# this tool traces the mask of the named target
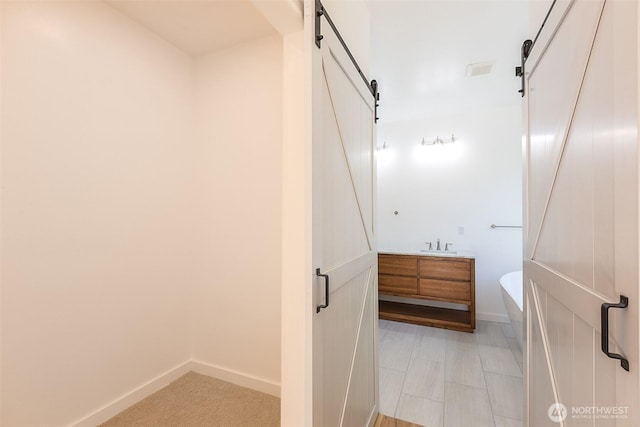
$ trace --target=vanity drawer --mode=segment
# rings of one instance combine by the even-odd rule
[[[419,276],[423,277],[454,280],[470,281],[471,277],[471,265],[469,261],[456,259],[452,260],[440,258],[434,259],[425,258],[419,259]]]
[[[468,304],[471,300],[471,289],[470,282],[463,282],[443,280],[433,279],[419,279],[419,295],[427,297],[436,298],[442,300],[456,300],[454,302],[460,302]]]
[[[378,270],[379,274],[386,274],[417,277],[417,268],[418,258],[414,256],[398,255],[388,255],[378,254]]]
[[[414,277],[409,277],[379,274],[378,279],[378,292],[395,294],[418,295],[418,279]]]

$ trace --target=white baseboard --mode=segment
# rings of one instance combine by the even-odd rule
[[[72,424],[73,427],[94,427],[105,422],[116,415],[166,386],[187,373],[191,370],[191,362],[188,361],[172,369],[108,404],[84,418]]]
[[[192,360],[190,363],[191,370],[195,372],[228,382],[240,386],[248,388],[268,394],[273,396],[280,397],[280,384],[261,378],[255,377],[225,368],[209,364],[199,361]]]
[[[476,319],[478,320],[496,322],[509,324],[510,322],[509,318],[507,315],[492,313],[480,313],[476,312]]]
[[[368,421],[366,425],[368,427],[374,427],[378,417],[380,414],[378,408],[378,404],[376,404],[372,410]]]
[[[280,397],[280,385],[267,380],[251,376],[217,366],[198,361],[190,360],[170,370],[106,405],[80,420],[72,424],[73,427],[94,427],[101,424],[176,380],[191,371],[232,383],[237,385]]]

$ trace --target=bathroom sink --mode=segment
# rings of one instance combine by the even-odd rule
[[[439,250],[441,251],[435,250],[421,250],[422,253],[425,253],[431,255],[438,255],[440,256],[453,255],[457,254],[457,251],[445,251]]]

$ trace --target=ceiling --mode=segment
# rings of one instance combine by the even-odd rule
[[[523,39],[532,37],[528,32],[528,2],[521,0],[366,0],[371,14],[371,78],[378,79],[381,96],[379,114],[381,122],[417,119],[438,114],[446,114],[508,104],[519,104],[519,80],[514,75],[514,67],[519,64],[520,49]],[[106,0],[111,5],[191,55],[196,56],[275,33],[274,28],[249,0]],[[491,74],[466,77],[468,64],[489,61],[495,62]]]
[[[520,63],[520,47],[523,41],[531,36],[528,32],[528,2],[520,0],[457,0],[441,1],[419,0],[370,0],[368,4],[371,15],[372,46],[371,77],[378,80],[381,96],[379,114],[381,122],[409,120],[431,116],[511,104],[520,104],[518,91],[520,82],[514,75],[514,67]],[[491,74],[466,77],[467,64],[495,61]]]
[[[151,1],[129,0],[108,0],[107,3],[135,20],[191,55],[196,56],[275,33],[275,29],[271,25],[253,5],[250,1],[246,0],[198,0],[171,0]]]

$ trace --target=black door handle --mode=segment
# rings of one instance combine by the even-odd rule
[[[608,312],[609,308],[626,308],[628,305],[628,297],[620,294],[620,302],[616,304],[610,303],[603,303],[601,307],[601,343],[602,351],[609,357],[615,359],[619,359],[623,369],[629,372],[629,363],[626,358],[619,354],[609,352],[609,331]]]
[[[325,303],[317,306],[316,311],[316,313],[319,313],[321,309],[326,308],[329,306],[329,276],[326,274],[322,274],[320,268],[316,268],[316,275],[319,277],[323,277],[325,281]]]

